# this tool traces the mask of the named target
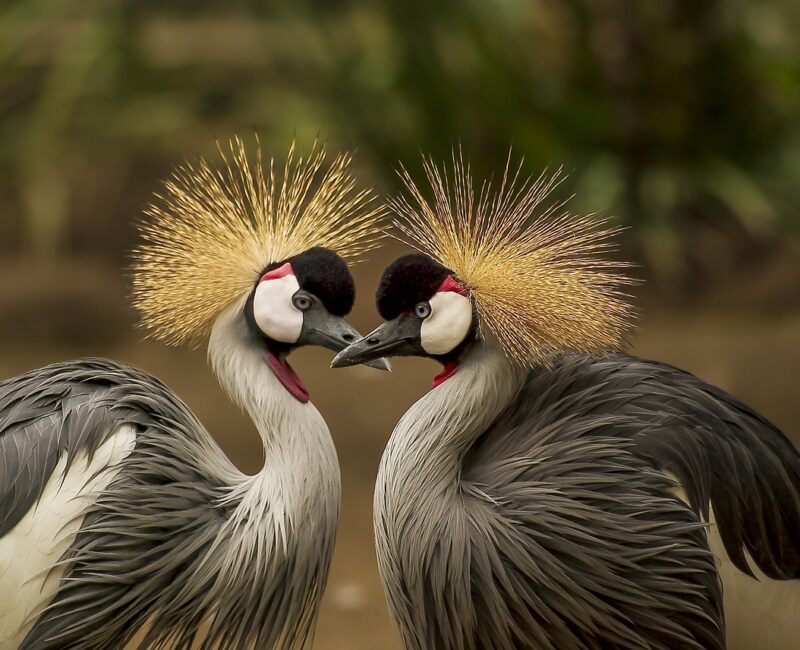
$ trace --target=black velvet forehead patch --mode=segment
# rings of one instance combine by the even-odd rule
[[[405,311],[412,309],[416,304],[430,299],[450,272],[447,268],[422,253],[412,253],[399,258],[385,270],[376,293],[376,302],[379,313],[386,320],[391,320]]]
[[[315,247],[289,259],[300,287],[319,298],[330,313],[337,316],[344,316],[351,311],[355,298],[355,287],[353,278],[344,260],[332,250],[320,247]]]

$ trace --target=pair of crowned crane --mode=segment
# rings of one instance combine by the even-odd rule
[[[237,139],[215,169],[204,161],[178,169],[145,221],[133,271],[133,301],[151,335],[173,345],[208,337],[209,362],[229,396],[251,415],[264,445],[264,469],[251,477],[238,471],[179,397],[156,378],[115,361],[91,359],[52,365],[0,383],[0,647],[31,650],[120,648],[136,637],[147,648],[300,648],[310,643],[334,545],[340,502],[340,473],[330,433],[286,356],[301,345],[320,345],[338,352],[334,367],[365,363],[388,368],[383,356],[414,355],[439,359],[444,368],[430,391],[406,412],[390,437],[378,473],[373,514],[379,567],[392,613],[407,649],[800,648],[800,457],[785,436],[764,418],[721,390],[675,368],[619,353],[631,315],[625,301],[623,265],[603,259],[614,230],[546,203],[557,178],[523,179],[518,168],[477,190],[459,154],[448,171],[426,162],[431,198],[404,172],[407,195],[389,201],[401,233],[420,251],[400,258],[382,274],[376,304],[385,323],[362,339],[344,319],[354,301],[354,282],[343,259],[370,250],[381,233],[384,212],[369,192],[357,189],[345,154],[326,164],[324,147],[303,158],[291,153],[281,171],[258,156],[253,163]]]

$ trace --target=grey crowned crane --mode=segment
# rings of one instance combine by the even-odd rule
[[[204,161],[178,169],[142,227],[143,242],[134,255],[133,301],[151,335],[173,345],[197,341],[207,335],[210,364],[228,395],[250,415],[264,444],[264,467],[252,477],[239,472],[180,398],[156,378],[119,362],[91,359],[56,364],[0,382],[0,647],[33,650],[121,648],[138,632],[147,648],[297,648],[309,645],[329,567],[339,514],[340,472],[329,430],[285,356],[298,346],[317,345],[339,351],[358,334],[344,319],[354,301],[354,282],[342,257],[362,253],[375,239],[379,214],[367,192],[355,189],[345,154],[326,164],[324,148],[315,148],[306,159],[291,153],[277,181],[273,163],[249,162],[242,143],[236,140],[215,170]]]
[[[800,456],[780,430],[732,396],[677,368],[619,353],[629,316],[620,264],[602,262],[614,230],[562,212],[562,203],[540,208],[554,180],[523,181],[508,171],[496,193],[486,184],[476,197],[468,167],[458,158],[451,173],[425,164],[435,199],[429,203],[407,174],[403,176],[411,197],[391,201],[405,236],[420,252],[401,257],[385,270],[377,294],[378,311],[387,322],[334,358],[335,368],[395,354],[434,358],[445,366],[428,393],[406,412],[394,429],[380,464],[374,503],[375,538],[382,581],[406,649],[491,649],[687,648],[788,649],[800,645]]]

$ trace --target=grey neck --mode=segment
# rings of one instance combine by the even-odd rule
[[[221,556],[220,575],[249,576],[250,587],[259,591],[266,602],[275,603],[276,610],[285,612],[284,624],[304,638],[313,628],[333,549],[340,507],[340,474],[336,451],[325,422],[312,404],[299,402],[280,383],[267,365],[264,351],[252,341],[242,318],[242,302],[231,306],[217,319],[209,343],[210,362],[222,385],[234,401],[250,415],[259,432],[264,448],[264,465],[256,475],[248,476],[236,471],[225,479],[228,489],[219,504],[230,512],[218,535],[216,546]]]
[[[264,466],[257,476],[279,474],[289,476],[300,473],[298,488],[308,485],[309,474],[329,472],[338,476],[338,463],[335,450],[327,426],[318,411],[310,402],[302,403],[292,396],[281,384],[267,365],[265,352],[252,342],[241,312],[243,300],[231,306],[218,317],[210,337],[208,353],[211,365],[221,384],[231,399],[247,412],[257,428],[264,450]]]
[[[445,589],[451,596],[449,603],[452,612],[470,612],[470,584],[464,579],[468,574],[469,541],[466,536],[468,525],[462,499],[461,476],[464,458],[479,436],[483,434],[520,389],[525,379],[526,372],[510,362],[495,343],[480,341],[466,352],[457,373],[429,392],[409,409],[395,428],[383,456],[376,484],[374,511],[376,546],[379,567],[389,603],[407,648],[426,648],[436,646],[441,623],[435,615],[438,610],[432,605],[428,576],[435,576],[437,599]],[[447,550],[435,554],[437,548]]]
[[[415,403],[404,415],[396,426],[383,457],[381,467],[381,474],[391,474],[393,486],[412,490],[418,488],[427,494],[435,485],[444,488],[458,484],[463,456],[519,390],[525,378],[525,370],[511,363],[494,341],[479,341],[464,354],[458,371]]]

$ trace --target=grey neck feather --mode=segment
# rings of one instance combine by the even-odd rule
[[[242,302],[230,306],[217,320],[209,341],[209,360],[222,386],[234,401],[249,414],[259,432],[264,448],[264,466],[256,475],[249,476],[236,472],[228,477],[229,492],[219,505],[234,506],[233,514],[224,524],[216,544],[223,558],[222,575],[242,575],[255,567],[262,567],[266,578],[278,576],[295,582],[284,586],[288,593],[301,600],[310,596],[308,604],[314,611],[305,613],[314,620],[322,593],[333,548],[340,507],[340,472],[335,448],[324,420],[312,403],[300,403],[279,382],[267,365],[263,351],[253,344],[241,315]],[[268,566],[270,562],[288,562],[293,569],[293,576]],[[314,594],[304,594],[305,589],[312,590]]]
[[[376,483],[374,518],[378,564],[388,600],[407,648],[430,648],[431,632],[426,626],[432,623],[424,609],[431,607],[423,574],[440,576],[442,597],[457,612],[470,612],[469,558],[466,553],[436,553],[437,548],[468,549],[466,513],[461,504],[460,477],[464,456],[476,440],[522,387],[526,372],[510,363],[494,341],[480,341],[468,350],[457,373],[416,402],[399,421],[383,455]],[[447,566],[432,567],[442,560]]]
[[[311,503],[321,502],[336,506],[338,512],[340,474],[336,451],[325,422],[313,404],[299,402],[279,382],[267,365],[263,351],[250,343],[246,326],[241,317],[241,305],[236,304],[229,308],[217,319],[210,338],[208,353],[213,370],[231,399],[247,412],[258,430],[264,449],[264,467],[254,476],[240,475],[231,482],[231,498],[242,498],[243,503],[260,500],[259,495],[270,498],[276,511],[273,515],[282,514],[290,524],[294,518],[315,514],[302,511]]]
[[[133,634],[142,632],[142,648],[267,648],[293,650],[309,646],[328,573],[339,515],[340,477],[335,450],[327,428],[313,404],[296,401],[270,371],[262,347],[252,337],[242,316],[244,297],[220,314],[209,341],[209,359],[224,389],[252,418],[263,442],[265,464],[251,477],[237,470],[190,410],[164,384],[134,369],[99,360],[44,369],[19,386],[32,404],[52,402],[53,419],[59,421],[51,441],[76,447],[124,424],[137,425],[137,441],[110,487],[87,508],[81,530],[62,559],[65,577],[24,641],[21,649],[62,648],[85,650],[125,646]],[[73,392],[83,400],[63,399]]]
[[[396,426],[382,458],[380,474],[392,474],[393,485],[414,490],[416,481],[421,480],[428,486],[438,480],[443,489],[456,485],[460,475],[461,461],[476,439],[498,415],[520,389],[525,379],[526,370],[511,363],[494,340],[478,341],[466,353],[456,374],[418,400],[403,416]]]

